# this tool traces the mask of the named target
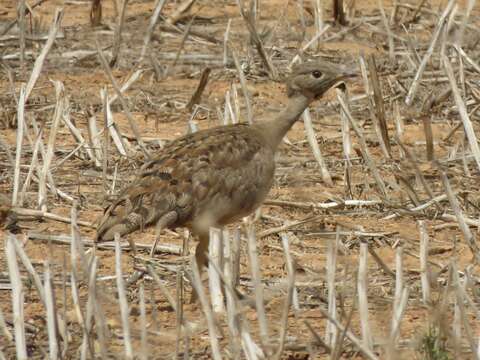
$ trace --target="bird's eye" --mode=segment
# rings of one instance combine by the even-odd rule
[[[322,74],[320,71],[316,70],[315,69],[312,73],[312,75],[313,77],[318,79],[319,78],[323,75]]]

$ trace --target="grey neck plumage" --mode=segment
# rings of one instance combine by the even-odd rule
[[[275,152],[283,138],[313,100],[313,98],[308,97],[300,93],[297,93],[289,98],[286,108],[271,120],[269,120],[252,125],[255,127],[264,135],[267,145]]]

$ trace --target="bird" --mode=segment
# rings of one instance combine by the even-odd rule
[[[321,60],[317,60],[295,65],[286,80],[287,95],[288,99],[286,107],[271,119],[250,124],[242,123],[220,126],[192,133],[172,141],[142,165],[136,177],[105,210],[98,222],[96,241],[112,241],[116,232],[121,236],[155,225],[158,233],[164,228],[187,227],[199,240],[195,252],[195,260],[200,270],[208,265],[207,256],[210,227],[223,227],[252,213],[262,204],[274,183],[275,156],[282,139],[308,106],[336,84],[357,74],[352,68]],[[158,239],[158,235],[151,252],[152,256]]]
[[[1,193],[0,194],[0,229],[7,230],[13,233],[19,232],[19,228],[17,224],[17,217],[11,205],[11,199],[7,196]]]
[[[11,201],[7,196],[0,193],[0,225],[2,225],[2,226],[7,223],[7,220],[11,212]]]

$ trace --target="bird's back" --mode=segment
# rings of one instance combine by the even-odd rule
[[[169,227],[186,226],[197,232],[207,232],[209,226],[223,225],[250,213],[263,201],[273,183],[274,163],[274,153],[266,144],[261,132],[246,124],[237,124],[200,131],[177,139],[163,148],[160,154],[143,165],[139,174],[132,184],[121,193],[117,201],[107,209],[98,230],[98,237],[107,240],[113,238],[114,233],[126,234],[145,226],[154,224],[166,214],[173,214]]]

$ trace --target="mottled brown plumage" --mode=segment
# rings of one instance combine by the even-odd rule
[[[275,165],[274,156],[278,146],[286,133],[312,101],[320,96],[338,81],[352,74],[336,65],[320,62],[312,62],[301,65],[294,69],[287,82],[287,90],[289,99],[286,109],[271,120],[250,125],[242,124],[223,126],[201,131],[176,139],[163,148],[157,156],[143,165],[135,181],[120,193],[118,200],[109,206],[100,222],[97,234],[97,239],[112,240],[115,233],[124,235],[147,226],[157,225],[161,228],[187,227],[201,239],[196,252],[198,264],[204,264],[204,252],[208,246],[208,231],[211,226],[223,226],[249,214],[257,208],[264,200],[273,183]]]
[[[11,199],[5,195],[0,194],[0,229],[9,231],[15,234],[19,230],[16,223],[17,219],[15,214],[12,209],[11,203]]]
[[[2,194],[0,194],[0,226],[4,227],[2,226],[7,223],[6,222],[11,210],[11,200],[6,196]]]

